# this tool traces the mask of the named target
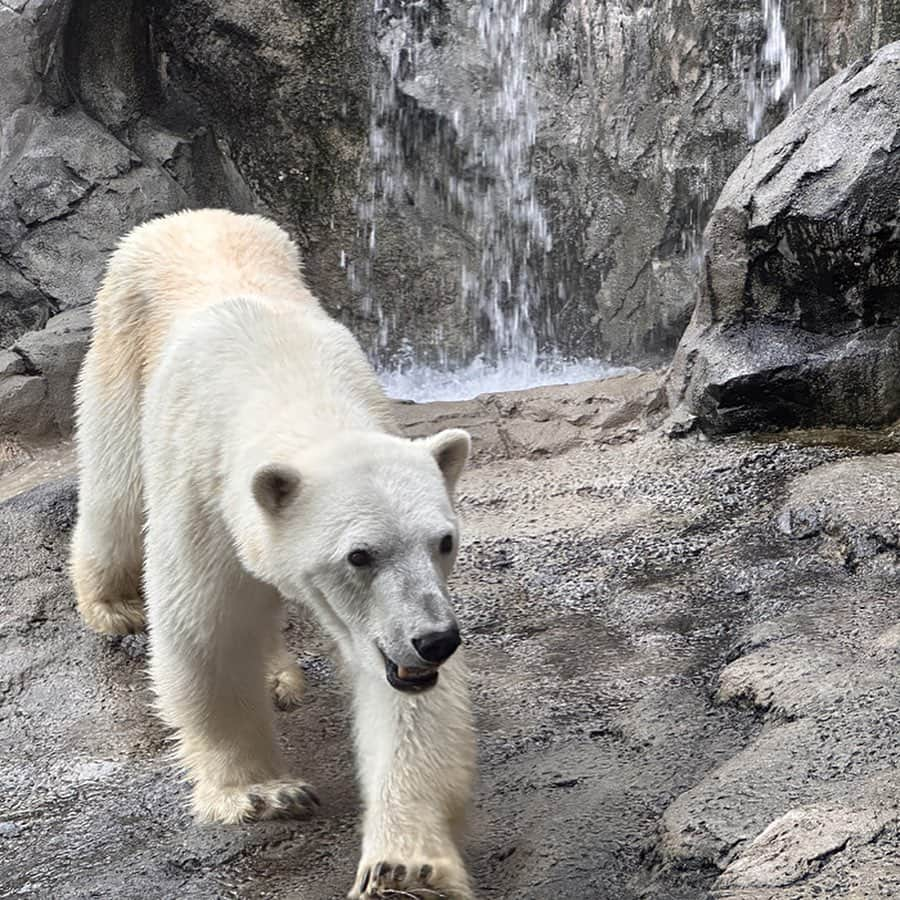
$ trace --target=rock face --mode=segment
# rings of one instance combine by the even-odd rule
[[[50,318],[43,330],[26,334],[2,355],[8,360],[6,367],[0,364],[0,433],[21,436],[65,436],[72,432],[74,417],[74,385],[90,337],[90,311],[87,306],[64,312]]]
[[[472,0],[449,0],[412,14],[402,5],[386,6],[373,18],[369,3],[272,4],[267,2],[91,0],[19,0],[0,4],[0,344],[7,347],[57,314],[89,304],[108,254],[120,235],[147,218],[187,206],[218,205],[273,214],[300,241],[310,282],[331,312],[345,319],[368,347],[385,332],[389,345],[433,343],[443,354],[480,328],[480,314],[459,302],[461,268],[478,269],[481,240],[450,196],[475,195],[498,177],[477,150],[493,119],[492,65],[474,26],[480,6]],[[541,337],[572,353],[641,362],[667,358],[693,306],[698,233],[720,185],[747,147],[745,76],[765,32],[757,0],[679,4],[535,2],[522,52],[536,124],[531,181],[554,238],[550,253],[531,257],[539,289],[535,317]],[[831,4],[824,19],[803,0],[784,27],[807,73],[826,72],[900,33],[900,9],[882,0]],[[37,410],[44,391],[32,372],[0,375],[5,421],[38,434],[67,429],[67,415]],[[842,355],[840,364],[885,385],[893,372],[880,336],[869,330]],[[367,134],[374,123],[399,155],[404,191],[391,193],[372,173]],[[864,326],[883,325],[890,319],[889,259],[860,262],[884,289],[882,301],[864,301]],[[371,116],[390,79],[387,67],[401,39],[415,47],[415,63],[395,67],[395,102],[381,118]],[[858,405],[881,403],[869,390],[848,390],[840,372],[831,393],[842,390]],[[853,108],[872,107],[881,93],[865,89]],[[371,277],[352,281],[345,267],[371,265]],[[849,249],[839,277],[849,284],[856,269]],[[368,258],[369,232],[360,223],[376,228],[376,256]],[[800,351],[832,352],[813,337]],[[815,236],[831,254],[834,243],[827,230]],[[803,253],[787,278],[798,284]],[[785,247],[803,244],[793,232]],[[784,161],[774,149],[770,168]],[[785,97],[768,118],[784,111]],[[858,172],[860,187],[872,177]]]
[[[351,23],[362,14],[349,2],[317,5],[314,10],[291,4],[205,2],[144,4],[125,0],[24,0],[0,5],[0,346],[4,347],[57,312],[90,303],[107,256],[121,235],[147,218],[189,206],[220,205],[243,211],[262,210],[261,196],[308,250],[352,214],[359,156],[366,141],[366,69],[359,59],[366,42]],[[337,244],[349,242],[346,236],[335,238],[326,254],[306,253],[310,279],[323,289],[330,283],[320,275],[326,256],[339,272]],[[346,294],[346,276],[335,277]]]
[[[0,6],[0,61],[0,225],[0,342],[6,346],[30,328],[42,326],[52,314],[91,302],[106,256],[122,232],[145,219],[188,203],[187,195],[156,158],[143,160],[84,110],[69,91],[63,49],[67,42],[71,3],[66,0],[32,0]]]
[[[829,423],[872,426],[900,418],[900,126],[900,43],[894,43],[828,81],[814,92],[805,104],[756,146],[727,181],[706,230],[707,249],[700,298],[675,359],[669,397],[707,431],[720,432],[757,427]]]
[[[766,34],[759,0],[679,3],[589,2],[535,2],[522,26],[528,33],[521,76],[529,81],[537,127],[533,166],[537,201],[544,207],[553,237],[552,251],[530,258],[543,289],[534,317],[541,336],[580,356],[599,356],[621,362],[667,362],[688,321],[694,302],[700,234],[720,189],[749,146],[745,82]],[[497,174],[480,161],[481,145],[499,117],[490,88],[493,63],[477,30],[479,2],[450,0],[424,21],[405,22],[396,12],[380,20],[378,51],[387,71],[398,41],[407,41],[414,65],[399,66],[399,127],[418,138],[414,145],[400,141],[406,175],[400,195],[377,218],[378,248],[374,283],[389,316],[397,315],[403,332],[403,307],[412,304],[425,334],[440,320],[449,336],[467,324],[453,304],[459,295],[460,259],[477,271],[480,247],[472,247],[461,214],[441,199],[451,183],[457,194],[477,179],[492,180]],[[804,76],[816,81],[900,34],[900,8],[888,2],[830,2],[825,13],[817,0],[793,2],[785,36],[797,63],[790,91],[766,114],[764,128],[785,114],[792,91],[802,92]],[[434,307],[422,303],[423,289],[434,297]]]
[[[366,194],[371,81],[379,91],[403,4],[386,5],[375,23],[370,4],[347,1],[311,4],[198,0],[144,4],[128,0],[10,0],[0,10],[0,347],[43,324],[52,314],[89,302],[106,256],[120,235],[142,219],[188,205],[219,204],[239,209],[266,208],[301,241],[313,289],[369,343],[380,326],[341,266],[365,258],[368,234],[361,234],[354,201]],[[747,146],[742,77],[764,35],[758,0],[680,4],[537,2],[528,19],[535,32],[525,51],[538,114],[533,179],[554,236],[553,251],[540,263],[541,317],[555,320],[558,343],[574,352],[632,361],[663,358],[674,345],[692,304],[691,242],[720,185]],[[497,177],[477,159],[470,137],[454,129],[458,115],[490,125],[489,60],[473,30],[475,0],[447,0],[415,19],[421,67],[397,73],[405,138],[399,143],[414,191],[377,214],[378,250],[370,287],[377,288],[395,340],[477,330],[476,314],[458,305],[461,263],[477,267],[478,247],[446,200],[449,177],[472,189]],[[807,63],[825,74],[899,33],[900,11],[886,0],[830,4],[825,19],[812,0],[803,0],[787,28]]]
[[[548,261],[548,287],[562,281],[568,302],[557,307],[558,330],[577,352],[633,362],[669,360],[695,305],[700,237],[720,189],[749,146],[747,86],[766,32],[759,0],[690,3],[574,2],[550,3],[547,15],[554,49],[540,70],[541,122],[536,157],[540,191],[559,243]],[[803,79],[827,77],[845,64],[900,35],[900,9],[865,2],[828,4],[827,12],[814,0],[796,0],[785,5],[785,38],[794,55],[793,85],[781,100],[765,111],[762,134],[786,114],[791,93],[804,91]]]

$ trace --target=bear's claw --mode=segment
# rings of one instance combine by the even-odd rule
[[[283,818],[303,818],[312,814],[322,805],[313,788],[304,783],[274,783],[261,785],[256,789],[251,788],[247,796],[252,809],[244,814],[245,821],[253,821]]]
[[[439,864],[421,863],[407,864],[383,860],[360,870],[356,885],[349,895],[350,900],[411,900],[471,900],[472,896],[465,877],[455,878],[450,875],[451,868]]]
[[[83,592],[78,595],[78,609],[85,624],[95,632],[107,635],[123,635],[143,632],[146,627],[143,601],[139,594],[128,595],[124,594],[111,597],[103,596],[97,593],[90,594]]]
[[[295,819],[306,818],[316,813],[322,803],[311,786],[301,781],[273,781],[252,785],[245,789],[234,789],[222,792],[199,789],[194,798],[194,812],[201,821],[229,824],[277,819]]]
[[[290,662],[281,668],[271,672],[268,677],[270,686],[275,704],[278,708],[284,711],[292,710],[300,704],[304,691],[304,680],[302,668],[294,662]]]

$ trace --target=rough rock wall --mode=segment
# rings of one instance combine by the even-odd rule
[[[0,4],[0,345],[12,348],[3,354],[0,381],[0,431],[36,436],[70,432],[72,421],[72,386],[89,336],[88,310],[108,255],[120,236],[142,221],[183,207],[214,204],[249,210],[255,204],[242,178],[203,121],[177,120],[162,102],[143,4],[120,0],[19,0]]]
[[[227,191],[210,195],[177,174],[174,160],[195,142],[204,128],[196,126],[187,134],[171,133],[148,117],[144,102],[151,79],[139,34],[143,23],[130,2],[84,2],[73,5],[69,0],[24,0],[0,7],[0,180],[0,339],[5,346],[30,328],[42,326],[52,314],[90,303],[108,253],[122,233],[147,218],[194,203],[238,200]]]
[[[702,229],[725,181],[748,149],[748,92],[743,80],[751,78],[766,31],[759,0],[645,2],[556,0],[549,25],[558,35],[557,50],[543,78],[546,112],[539,150],[543,189],[562,241],[551,267],[567,273],[571,320],[562,319],[563,330],[598,346],[601,352],[621,360],[667,359],[685,327],[695,298]],[[900,36],[900,4],[892,2],[794,0],[782,3],[785,30],[794,56],[793,83],[779,102],[768,105],[760,129],[767,132],[787,113],[793,94],[805,90],[804,80],[822,81],[851,61]]]
[[[725,185],[709,223],[701,296],[675,358],[669,387],[672,403],[707,431],[723,432],[762,427],[823,424],[878,425],[900,418],[900,115],[900,42],[895,42],[826,82],[747,156]]]
[[[694,303],[701,232],[721,187],[749,147],[745,86],[766,33],[759,0],[643,0],[539,0],[529,21],[528,72],[536,101],[538,127],[533,166],[538,199],[546,210],[554,245],[547,258],[532,258],[543,286],[537,321],[545,338],[555,323],[555,340],[566,350],[581,356],[598,355],[619,362],[658,362],[669,357],[687,323]],[[397,199],[376,222],[379,243],[374,282],[387,309],[416,301],[424,290],[432,295],[419,325],[430,328],[429,313],[451,322],[461,314],[452,304],[459,295],[460,260],[477,269],[480,248],[469,241],[462,216],[440,196],[452,181],[490,180],[493,172],[476,164],[472,122],[481,119],[483,134],[491,129],[490,63],[475,27],[478,0],[447,0],[433,12],[414,47],[415,65],[399,71],[403,128],[417,136],[416,146],[403,148],[416,190]],[[785,6],[785,24],[796,61],[795,84],[763,117],[763,133],[787,112],[794,88],[802,92],[804,77],[817,81],[900,34],[900,4],[877,1],[829,3],[824,14],[819,0],[798,0]],[[382,20],[378,49],[388,69],[399,16]]]
[[[389,323],[390,350],[405,340],[422,344],[440,333],[442,353],[451,353],[464,336],[484,331],[473,304],[460,304],[462,270],[477,271],[484,239],[455,198],[491,181],[497,174],[478,160],[478,145],[493,127],[493,65],[476,30],[480,0],[441,0],[411,12],[409,3],[382,3],[375,18],[368,3],[270,4],[257,0],[236,4],[212,0],[152,4],[153,43],[164,64],[164,92],[225,140],[238,167],[265,203],[301,239],[313,288],[371,346],[380,322],[363,295],[370,292]],[[527,64],[539,122],[533,162],[537,199],[545,208],[553,236],[553,251],[530,259],[542,291],[535,317],[540,335],[577,355],[600,355],[621,363],[668,359],[687,323],[694,301],[700,233],[720,189],[749,146],[744,80],[766,34],[759,0],[673,0],[664,4],[626,0],[535,0],[528,22]],[[801,67],[826,76],[900,34],[900,8],[889,0],[829,4],[825,18],[817,0],[798,0],[786,25]],[[367,167],[372,88],[377,120],[403,171],[404,186],[392,196]],[[378,109],[394,68],[397,98],[388,111]],[[376,196],[371,222],[360,222],[353,207]],[[767,112],[764,128],[778,121],[789,105],[788,96]],[[372,271],[368,278],[350,279],[341,262]],[[375,255],[369,254],[370,224],[377,234]],[[408,44],[398,61],[397,41]]]
[[[369,84],[366,56],[369,3],[356,0],[313,0],[309,2],[252,0],[239,3],[226,0],[156,0],[148,6],[152,46],[161,76],[159,88],[168,112],[210,127],[253,192],[300,243],[308,281],[335,315],[354,302],[345,272],[341,267],[341,248],[350,248],[357,226],[354,207],[367,140]]]

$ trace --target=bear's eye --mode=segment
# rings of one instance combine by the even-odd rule
[[[449,554],[453,548],[453,538],[451,534],[446,534],[441,540],[439,547],[440,552],[443,554]]]
[[[371,565],[373,561],[373,557],[368,551],[361,549],[356,549],[351,552],[347,558],[350,564],[358,568],[366,567]]]

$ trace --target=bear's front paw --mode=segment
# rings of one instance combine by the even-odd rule
[[[213,790],[198,788],[194,797],[194,812],[201,821],[228,824],[276,819],[305,818],[315,813],[320,805],[320,800],[310,785],[300,781],[271,781],[236,789]]]
[[[378,898],[400,900],[474,900],[466,873],[460,862],[450,858],[435,858],[427,860],[410,860],[388,859],[377,861],[362,861],[358,871],[356,883],[348,896],[348,900],[359,900],[363,898]]]

